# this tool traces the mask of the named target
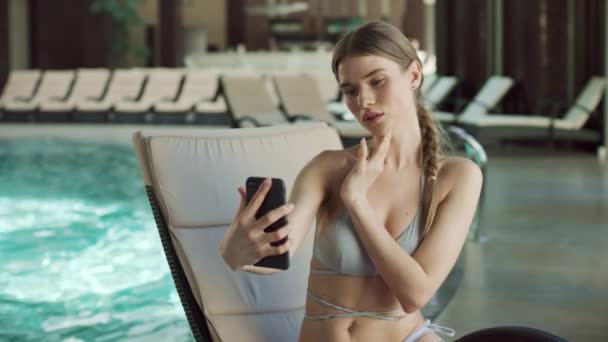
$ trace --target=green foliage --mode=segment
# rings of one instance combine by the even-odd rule
[[[89,9],[92,14],[105,14],[110,16],[113,20],[112,33],[112,41],[111,50],[112,64],[119,65],[126,61],[128,63],[143,64],[146,58],[149,54],[149,50],[145,47],[133,41],[131,34],[134,28],[144,25],[144,21],[139,15],[137,10],[139,5],[146,0],[94,0]]]

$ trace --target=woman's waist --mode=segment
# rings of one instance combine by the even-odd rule
[[[370,291],[358,291],[351,288],[337,289],[331,289],[327,288],[320,290],[313,287],[309,287],[306,303],[306,311],[310,311],[327,313],[333,311],[346,309],[354,311],[369,312],[399,312],[403,313],[400,303],[394,296],[390,290],[388,293],[374,293]],[[331,309],[331,304],[341,309],[326,310]],[[332,287],[331,285],[326,287]]]
[[[302,336],[309,336],[302,341],[316,341],[320,340],[329,341],[347,341],[342,337],[348,337],[350,341],[374,340],[375,341],[401,341],[404,337],[409,335],[424,324],[424,319],[420,312],[405,314],[394,320],[384,320],[366,316],[358,317],[343,317],[323,319],[304,319],[301,329]],[[326,314],[337,311],[328,308],[326,309],[319,308],[320,311],[310,310],[307,302],[306,315],[318,316],[322,311]],[[332,338],[339,336],[343,338]]]
[[[381,276],[369,276],[365,277],[361,276],[314,274],[310,274],[308,282],[308,291],[315,295],[338,305],[355,309],[368,310],[383,311],[395,309],[401,307],[391,288],[388,287]]]

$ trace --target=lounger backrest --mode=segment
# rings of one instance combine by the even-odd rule
[[[485,83],[471,102],[466,107],[460,117],[461,120],[474,120],[487,114],[489,110],[496,106],[504,97],[513,86],[515,81],[512,78],[503,76],[491,76]]]
[[[183,77],[183,72],[181,69],[169,68],[153,68],[148,70],[148,80],[145,86],[145,88],[140,101],[147,102],[154,102],[163,99],[171,100],[175,98],[179,90],[180,84]]]
[[[564,117],[565,120],[574,123],[577,129],[579,129],[583,127],[589,118],[590,114],[596,110],[604,95],[604,91],[606,84],[606,80],[600,77],[594,76],[587,83],[577,98],[574,104],[568,110]]]
[[[153,208],[165,250],[177,288],[195,337],[201,341],[207,327],[214,341],[296,341],[303,316],[307,283],[314,236],[314,227],[310,227],[303,243],[292,258],[289,270],[271,275],[258,275],[245,272],[233,272],[225,264],[218,252],[218,246],[234,216],[240,200],[236,187],[244,186],[248,176],[277,177],[285,181],[288,196],[296,175],[307,162],[324,149],[338,149],[342,146],[336,132],[322,123],[317,124],[241,129],[201,130],[188,134],[157,134],[153,136],[139,132],[134,135],[134,142],[145,184],[152,203],[156,202],[159,206]],[[182,284],[178,273],[181,268],[187,281]]]
[[[309,75],[317,82],[323,101],[326,102],[335,101],[338,97],[340,89],[338,83],[336,79],[331,71],[328,66],[328,70],[324,71],[306,71],[305,73]]]
[[[33,95],[41,75],[40,70],[12,70],[9,75],[8,80],[0,97],[0,101],[4,102],[18,97],[23,98],[29,98]]]
[[[180,100],[184,101],[197,100],[211,100],[215,95],[219,85],[219,71],[208,69],[201,69],[199,70],[188,70],[186,71],[184,83],[180,95]]]
[[[110,85],[104,100],[112,102],[120,99],[129,98],[136,98],[140,93],[146,76],[144,70],[134,69],[116,69],[113,74]]]
[[[458,82],[458,78],[451,76],[442,76],[435,82],[434,86],[430,89],[425,98],[427,105],[431,110],[436,108],[449,94],[456,86]]]
[[[42,75],[42,79],[39,87],[35,95],[36,101],[41,101],[53,98],[65,98],[69,93],[75,74],[73,70],[50,70],[48,71],[44,71]]]
[[[221,87],[228,106],[229,112],[236,121],[247,117],[253,118],[262,125],[269,125],[284,124],[288,122],[280,111],[271,94],[268,87],[268,81],[260,75],[223,75],[221,78]]]
[[[438,78],[438,74],[433,73],[433,74],[424,75],[424,80],[420,90],[422,94],[425,98],[428,94],[428,93]]]
[[[76,72],[76,79],[72,91],[69,99],[76,100],[87,98],[100,98],[103,94],[110,76],[110,73],[108,69],[98,68],[100,69],[78,69]]]
[[[311,76],[306,74],[294,75],[283,74],[279,75],[274,75],[273,80],[282,105],[288,115],[308,115],[315,119],[329,122],[333,121],[331,115],[328,111],[322,97],[317,81]]]

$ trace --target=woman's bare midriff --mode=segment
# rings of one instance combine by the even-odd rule
[[[367,317],[330,318],[322,320],[304,320],[301,329],[299,342],[314,342],[325,341],[329,342],[366,341],[390,342],[401,341],[424,324],[424,319],[419,312],[407,314],[403,312],[403,317],[397,320],[390,321]],[[313,294],[337,305],[358,311],[390,311],[402,308],[390,288],[388,288],[380,276],[368,277],[362,277],[338,275],[328,275],[310,274],[309,279],[309,289]],[[307,297],[306,308],[306,315],[338,314],[343,312],[327,307]],[[311,267],[317,269],[324,269],[323,265],[313,259]]]

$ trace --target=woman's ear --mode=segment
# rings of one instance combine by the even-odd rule
[[[410,79],[412,91],[413,90],[418,89],[422,81],[422,68],[419,62],[415,61],[414,61],[408,66],[408,70],[411,76],[411,81]]]

